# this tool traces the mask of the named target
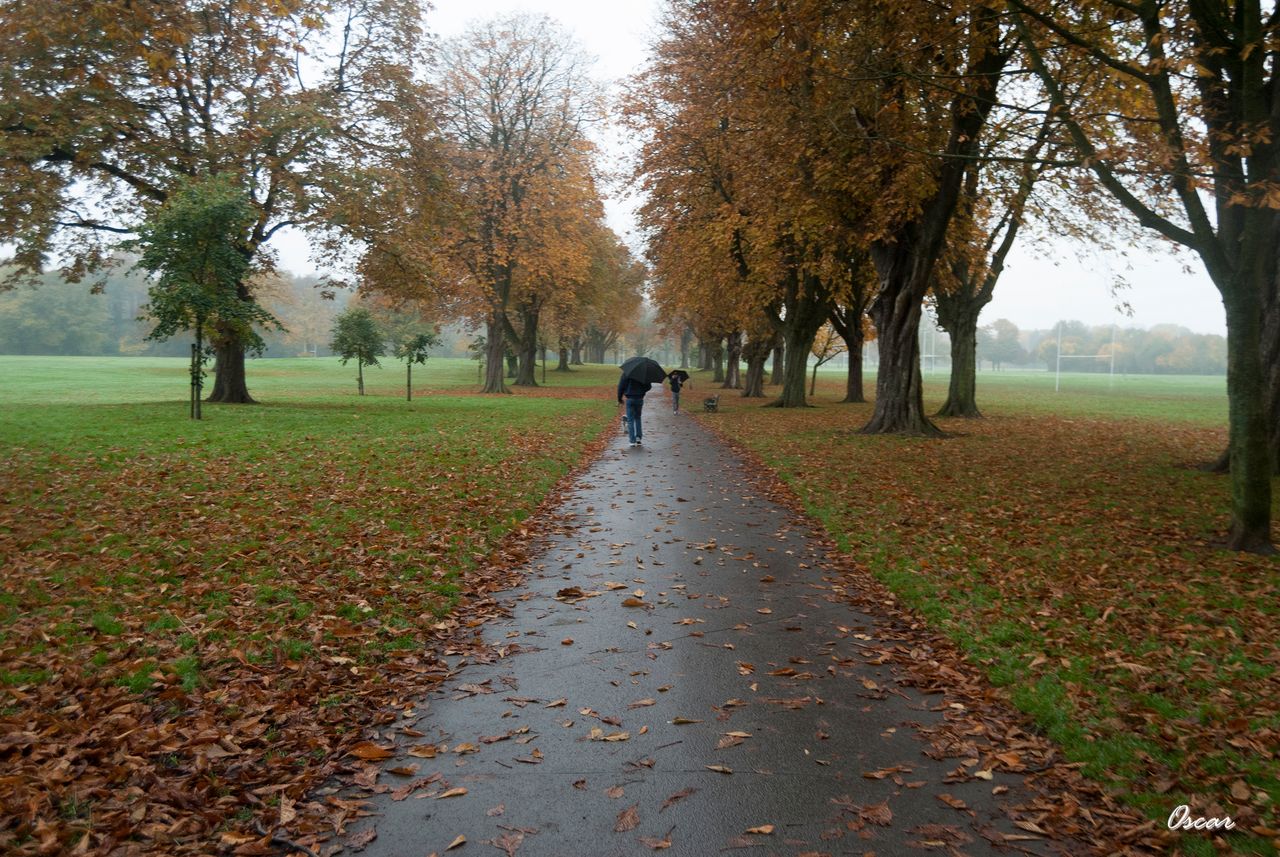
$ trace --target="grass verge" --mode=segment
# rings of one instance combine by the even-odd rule
[[[497,608],[488,593],[510,582],[505,572],[523,557],[498,553],[615,415],[612,400],[589,385],[617,372],[605,366],[575,373],[574,385],[509,397],[429,395],[410,403],[390,396],[357,397],[309,361],[273,361],[250,380],[262,406],[207,406],[204,422],[185,419],[181,361],[6,358],[1,363],[0,445],[7,465],[0,474],[0,797],[0,849],[10,853],[132,848],[167,853],[206,851],[215,843],[246,846],[250,819],[281,820],[338,762],[365,726],[449,672],[434,650],[443,638],[462,649],[477,645],[470,630]],[[152,395],[168,395],[177,380],[177,401],[131,401],[136,384]]]
[[[818,391],[817,408],[798,411],[766,409],[731,395],[721,399],[721,413],[702,417],[752,450],[782,477],[843,549],[952,640],[1083,770],[1162,825],[1175,805],[1188,803],[1200,814],[1230,814],[1241,827],[1221,845],[1241,854],[1276,854],[1280,779],[1280,567],[1275,559],[1230,554],[1217,549],[1227,504],[1226,480],[1193,469],[1220,453],[1226,434],[1212,416],[1224,409],[1210,383],[1187,384],[1179,397],[1167,383],[1130,379],[1123,395],[1097,386],[1067,401],[1024,380],[979,386],[986,420],[940,422],[954,436],[941,441],[858,435],[871,406],[836,404],[838,382],[834,378]],[[1186,855],[1216,852],[1208,834],[1186,833],[1177,844]],[[932,384],[926,391],[935,409],[946,390]]]

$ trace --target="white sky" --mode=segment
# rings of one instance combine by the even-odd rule
[[[982,324],[1006,317],[1023,329],[1048,328],[1064,318],[1099,325],[1117,322],[1125,326],[1145,327],[1172,322],[1202,333],[1225,333],[1225,317],[1218,293],[1193,257],[1190,261],[1193,274],[1183,273],[1183,262],[1160,250],[1132,249],[1127,258],[1096,256],[1083,262],[1065,250],[1055,260],[1050,252],[1025,246],[1013,250],[993,300],[982,314]],[[643,64],[656,27],[660,0],[498,0],[439,0],[428,16],[429,29],[444,39],[463,32],[470,23],[515,11],[548,15],[575,34],[588,54],[597,59],[596,76],[604,81],[615,81],[632,73]],[[623,198],[624,188],[612,188],[606,206],[610,226],[635,247],[633,201]],[[301,273],[313,271],[304,239],[294,232],[277,245],[283,267]],[[626,146],[615,138],[603,141],[606,153],[615,161],[626,156]],[[1113,295],[1112,288],[1119,274],[1129,285]],[[1132,316],[1122,315],[1116,308],[1122,301],[1132,307]]]

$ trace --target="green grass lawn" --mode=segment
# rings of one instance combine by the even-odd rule
[[[1194,466],[1215,458],[1225,445],[1226,403],[1223,378],[1127,377],[1064,375],[1060,393],[1050,373],[981,373],[977,396],[986,420],[939,420],[951,437],[939,440],[859,435],[872,405],[842,405],[843,373],[820,373],[814,409],[768,410],[726,391],[719,413],[699,417],[754,450],[783,478],[845,551],[955,643],[1073,761],[1160,825],[1179,803],[1230,814],[1241,827],[1225,846],[1234,854],[1275,854],[1280,843],[1280,645],[1280,560],[1224,552],[1217,547],[1229,519],[1227,478],[1201,472]],[[1187,854],[1216,854],[1213,837],[1186,833],[1176,838],[1176,851]],[[926,408],[936,411],[946,394],[946,376],[925,374]]]
[[[177,358],[28,357],[0,355],[0,405],[13,404],[131,403],[136,402],[186,401],[189,394],[188,360]],[[343,366],[337,357],[252,359],[246,362],[246,374],[251,394],[261,401],[314,400],[317,396],[356,397],[356,367],[353,362]],[[426,364],[413,366],[414,395],[444,392],[478,391],[477,365],[474,360],[431,357]],[[600,365],[578,366],[570,372],[555,372],[553,361],[545,375],[550,389],[592,387],[616,383],[617,367]],[[405,364],[386,358],[380,367],[366,367],[366,389],[370,397],[405,397]],[[207,368],[206,391],[212,383],[212,365]],[[539,365],[538,380],[543,379]]]
[[[552,386],[509,396],[474,396],[474,362],[434,359],[414,372],[420,397],[404,401],[402,368],[370,371],[369,396],[355,395],[354,370],[333,360],[280,359],[250,362],[249,386],[262,405],[207,405],[201,422],[187,418],[185,363],[177,358],[0,358],[0,636],[0,734],[41,736],[39,747],[9,758],[0,785],[0,850],[49,835],[68,851],[88,833],[90,851],[120,835],[162,852],[207,849],[221,832],[254,816],[240,796],[249,783],[280,782],[299,800],[336,753],[416,675],[418,686],[439,672],[422,659],[431,639],[463,629],[492,611],[486,593],[498,581],[486,569],[518,559],[494,554],[616,415],[609,389],[616,367],[582,367],[568,375],[548,372]],[[213,754],[191,736],[211,729],[241,749]],[[184,802],[207,808],[192,828],[170,831],[164,819],[190,815]],[[139,789],[152,792],[140,817],[133,806]],[[68,762],[77,767],[74,779],[57,774]]]
[[[977,376],[978,403],[981,410],[991,406],[1002,412],[1125,419],[1148,419],[1153,421],[1224,426],[1227,418],[1226,376],[1140,375],[1117,375],[1113,378],[1097,373],[1062,373],[1059,391],[1055,391],[1055,373],[1039,370],[980,371]],[[936,411],[946,398],[949,375],[944,369],[931,374],[926,365],[922,375],[927,410]],[[842,398],[846,370],[823,367],[818,374],[818,391],[821,396]],[[875,389],[875,372],[869,371],[864,374],[864,389],[870,399]]]

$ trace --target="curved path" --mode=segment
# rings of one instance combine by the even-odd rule
[[[571,525],[535,564],[522,587],[512,591],[512,617],[483,629],[494,654],[490,663],[469,664],[407,720],[383,731],[402,751],[377,781],[395,789],[373,798],[374,817],[348,827],[348,840],[370,855],[442,855],[461,835],[466,841],[448,853],[570,857],[646,854],[713,855],[729,850],[792,855],[1085,853],[1085,848],[1028,835],[1009,806],[1026,796],[1018,776],[998,772],[968,776],[962,758],[945,758],[913,727],[939,723],[948,700],[897,683],[889,667],[868,662],[878,621],[855,611],[833,589],[819,547],[785,509],[752,493],[738,459],[687,415],[672,416],[667,396],[649,396],[644,447],[630,448],[622,431],[567,495],[565,513]]]

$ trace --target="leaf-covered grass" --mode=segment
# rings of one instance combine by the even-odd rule
[[[253,406],[206,405],[204,422],[187,420],[181,360],[5,358],[0,360],[0,570],[0,767],[0,848],[73,848],[87,834],[91,849],[134,840],[161,851],[208,849],[227,820],[254,816],[247,789],[278,784],[295,800],[332,766],[332,758],[389,699],[404,676],[426,680],[444,670],[427,652],[429,641],[479,620],[494,581],[484,573],[502,538],[519,526],[615,414],[611,398],[585,385],[511,396],[427,395],[409,403],[391,393],[358,397],[335,361],[277,360],[250,364],[250,389],[265,403]],[[434,360],[416,374],[425,391],[466,387],[457,377],[474,364]],[[610,367],[572,373],[579,384],[617,376]],[[205,806],[197,817],[183,807]]]
[[[1105,377],[1068,376],[1055,396],[1052,375],[979,376],[979,402],[987,419],[939,421],[954,436],[943,440],[859,436],[872,406],[838,404],[842,381],[833,375],[820,381],[817,408],[785,412],[729,395],[706,421],[751,448],[782,476],[842,547],[958,645],[1090,776],[1109,785],[1162,826],[1174,806],[1187,802],[1201,814],[1230,814],[1241,827],[1230,843],[1237,853],[1275,854],[1280,771],[1280,560],[1229,553],[1217,548],[1227,522],[1228,487],[1225,479],[1194,468],[1215,458],[1225,444],[1223,379],[1121,378],[1111,390]],[[1177,841],[1186,854],[1212,853],[1207,834],[1185,832]],[[926,380],[926,406],[936,410],[945,394],[944,376]]]

